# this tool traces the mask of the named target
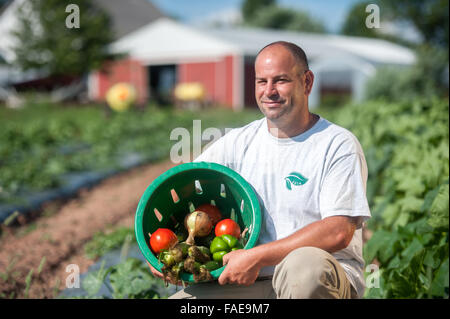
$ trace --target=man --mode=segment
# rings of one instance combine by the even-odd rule
[[[303,50],[294,44],[280,41],[267,45],[258,54],[255,63],[255,96],[259,107],[265,117],[240,128],[231,130],[200,155],[195,161],[215,162],[229,167],[239,173],[252,185],[260,200],[263,213],[263,221],[258,245],[251,249],[233,251],[224,256],[223,261],[227,265],[217,282],[196,284],[177,293],[170,298],[359,298],[364,294],[364,284],[362,250],[362,223],[371,216],[365,194],[367,175],[367,166],[361,146],[352,133],[310,112],[308,108],[308,98],[314,82],[314,74],[309,70],[307,59]]]

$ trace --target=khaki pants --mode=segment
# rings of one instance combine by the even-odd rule
[[[264,280],[257,280],[252,286],[228,285],[219,286],[218,281],[196,284],[179,291],[168,298],[172,299],[288,299],[339,299],[357,298],[356,292],[350,283],[342,267],[339,263],[332,255],[325,251],[314,247],[303,247],[295,250],[289,254],[276,266],[273,278]]]

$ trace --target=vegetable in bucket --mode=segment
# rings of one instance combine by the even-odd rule
[[[214,280],[210,272],[222,266],[222,259],[225,254],[233,250],[239,249],[243,249],[243,244],[239,241],[240,229],[237,223],[230,219],[226,219],[220,220],[222,215],[217,207],[210,204],[204,204],[198,207],[210,212],[208,214],[198,209],[193,212],[186,215],[183,224],[176,223],[174,231],[166,228],[159,228],[150,238],[150,242],[153,252],[158,255],[158,260],[164,264],[162,268],[165,283],[178,281],[182,272],[187,272],[193,274],[195,282]],[[211,239],[208,247],[196,244],[195,238],[214,235],[214,224],[215,222],[219,228],[215,230],[220,233],[227,232],[234,234],[222,234]],[[179,242],[180,234],[186,231],[188,232],[188,236],[185,242]],[[211,217],[215,219],[213,223]]]
[[[195,236],[202,237],[209,235],[212,229],[213,224],[207,213],[200,211],[194,211],[186,216],[184,223],[189,235],[186,241],[187,244],[191,245],[195,244]]]
[[[215,236],[219,236],[227,234],[232,236],[236,238],[239,238],[241,234],[241,231],[239,226],[234,220],[230,219],[225,219],[223,220],[222,220],[216,225],[215,230]]]
[[[153,233],[150,237],[150,245],[154,253],[157,254],[164,250],[168,249],[172,247],[176,244],[178,243],[178,239],[174,232],[172,230],[164,228],[159,228],[158,230]]]

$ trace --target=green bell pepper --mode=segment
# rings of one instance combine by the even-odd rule
[[[208,270],[208,271],[212,271],[217,269],[221,267],[220,266],[218,262],[216,261],[209,261],[206,263],[201,265],[200,268],[204,268]]]
[[[221,263],[223,260],[223,256],[229,252],[232,251],[243,248],[242,244],[240,243],[238,239],[230,235],[226,234],[221,236],[215,237],[211,243],[210,247],[210,251],[212,255],[213,260]]]

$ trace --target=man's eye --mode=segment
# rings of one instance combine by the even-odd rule
[[[268,81],[262,80],[257,80],[257,83],[260,84],[264,84]]]

